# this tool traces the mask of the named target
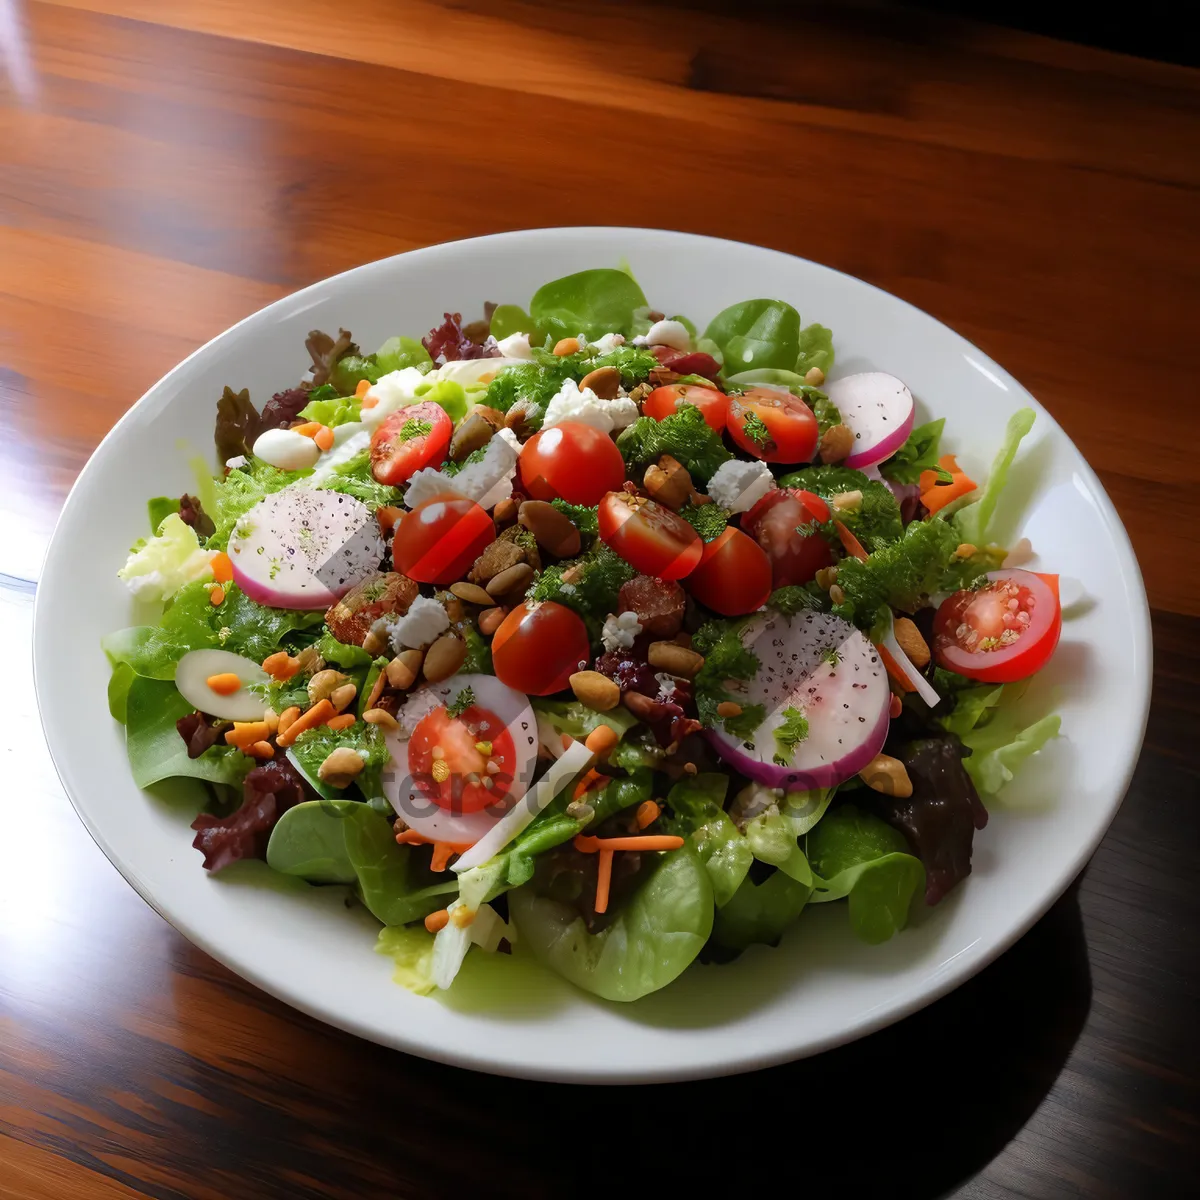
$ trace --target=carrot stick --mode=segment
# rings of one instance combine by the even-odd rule
[[[866,561],[868,557],[866,550],[852,532],[840,521],[835,520],[834,524],[839,537],[846,552],[861,561]]]
[[[284,747],[290,746],[301,733],[325,723],[338,714],[329,699],[323,699],[303,713],[292,722],[284,732],[277,735],[277,744]]]
[[[882,645],[876,643],[875,648],[880,655],[889,675],[903,692],[914,692],[915,688],[889,651]]]
[[[580,834],[574,840],[574,847],[582,853],[600,852],[605,850],[640,851],[666,851],[678,849],[684,845],[684,839],[678,836],[664,835],[639,835],[609,838],[602,838]]]
[[[354,724],[357,719],[353,713],[344,713],[330,719],[326,723],[331,730],[340,731],[348,728]]]
[[[573,794],[573,800],[578,800],[589,791],[601,786],[605,786],[609,781],[609,777],[603,775],[592,768],[586,774],[576,787]]]
[[[636,821],[638,829],[644,829],[658,819],[661,810],[658,804],[652,800],[648,800],[641,803],[636,811]]]
[[[959,468],[954,455],[944,455],[939,460],[939,466],[950,473],[953,479],[948,483],[938,483],[937,473],[931,470],[922,472],[919,479],[920,496],[921,502],[932,515],[951,502],[975,490],[977,485]]]
[[[600,850],[599,855],[595,902],[595,910],[598,914],[606,911],[609,899],[613,861],[613,850]]]
[[[357,384],[355,394],[357,398],[362,399],[370,389],[372,385],[369,379],[362,379]]]
[[[311,421],[293,427],[291,431],[307,437],[312,437],[324,427],[321,422]]]
[[[242,681],[236,673],[230,672],[225,672],[209,676],[206,680],[207,686],[216,693],[224,696],[231,695],[241,689]]]
[[[259,741],[269,737],[269,730],[266,720],[249,722],[235,722],[232,729],[228,730],[225,735],[226,744],[244,749]]]
[[[232,562],[228,554],[224,552],[218,552],[213,557],[210,564],[214,579],[217,583],[222,584],[229,582],[233,579],[233,573]]]
[[[445,870],[451,857],[457,852],[447,843],[435,842],[430,868],[434,872],[441,872]]]
[[[619,740],[614,730],[606,724],[600,724],[586,737],[585,747],[598,757],[603,757],[610,753],[616,746]]]

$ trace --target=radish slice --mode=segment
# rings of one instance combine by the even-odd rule
[[[429,839],[471,846],[492,830],[526,793],[537,761],[537,724],[527,697],[489,675],[461,674],[413,693],[397,715],[399,728],[385,736],[393,760],[382,776],[383,793],[396,813],[416,832]],[[507,798],[478,811],[466,812],[444,808],[414,786],[409,761],[409,741],[420,720],[431,711],[452,701],[466,686],[472,688],[477,706],[495,714],[506,726],[513,740],[516,762]]]
[[[220,649],[202,649],[189,652],[180,659],[176,667],[175,684],[181,695],[199,711],[221,719],[240,721],[254,721],[263,719],[266,705],[262,696],[248,689],[248,685],[266,685],[270,680],[258,663],[241,655]],[[214,691],[206,681],[214,675],[235,674],[243,684],[239,690],[226,694]]]
[[[897,452],[907,439],[914,423],[915,410],[912,394],[904,383],[892,375],[880,372],[867,372],[841,378],[826,384],[825,392],[838,409],[843,422],[853,433],[855,441],[853,452],[846,458],[844,466],[860,470],[881,462]]]
[[[295,484],[265,497],[237,522],[229,547],[235,582],[250,599],[267,606],[299,610],[324,609],[378,569],[385,549],[372,511],[350,495]]]
[[[762,703],[768,713],[751,740],[740,740],[717,728],[706,733],[722,758],[751,780],[789,791],[831,787],[852,777],[881,750],[888,731],[890,702],[886,670],[877,652],[864,635],[847,622],[831,614],[803,613],[790,617],[768,611],[755,617],[743,631],[742,642],[760,658],[759,670],[739,699],[745,707]],[[798,708],[808,722],[808,735],[795,746],[788,766],[773,761],[782,751],[774,736],[788,708]]]

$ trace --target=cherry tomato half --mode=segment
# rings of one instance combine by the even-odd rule
[[[666,580],[681,579],[692,571],[701,559],[705,545],[689,523],[666,507],[648,499],[621,491],[610,491],[600,503],[598,520],[600,538],[639,572]]]
[[[518,464],[522,491],[532,498],[547,501],[557,497],[574,504],[596,505],[607,491],[620,487],[625,478],[625,466],[620,452],[611,438],[600,430],[578,422],[564,422],[537,433],[522,447]]]
[[[516,769],[516,753],[513,738],[504,722],[492,711],[472,704],[459,717],[451,717],[445,705],[432,710],[417,723],[409,743],[408,760],[415,788],[441,808],[456,813],[477,812],[501,800],[506,796]],[[449,775],[439,782],[433,772],[434,761],[441,759],[449,769]]]
[[[741,615],[755,611],[765,603],[772,590],[772,565],[765,552],[755,541],[733,526],[729,526],[713,541],[705,546],[700,562],[687,578],[686,588],[699,601],[716,612],[726,616]]]
[[[1061,631],[1061,609],[1056,590],[1040,575],[1015,568],[988,572],[989,583],[980,589],[958,591],[941,603],[933,623],[934,654],[941,666],[966,677],[989,683],[1008,683],[1023,679],[1040,670],[1054,653]]]
[[[590,657],[590,646],[586,627],[581,617],[571,609],[551,601],[541,602],[525,602],[513,608],[496,631],[491,645],[493,665],[497,678],[509,687],[529,695],[548,695],[566,688],[571,675],[580,670]]]
[[[450,583],[461,580],[481,553],[495,538],[494,524],[487,512],[475,502],[461,496],[447,495],[429,500],[404,516],[395,529],[392,552],[394,569],[421,583]]]
[[[818,424],[813,413],[803,401],[782,389],[761,387],[748,389],[743,395],[729,397],[727,424],[732,439],[749,454],[765,461],[791,464],[811,461],[815,454],[819,438]]]
[[[683,404],[691,404],[698,408],[709,426],[719,434],[725,427],[729,400],[725,394],[716,389],[695,385],[672,384],[657,388],[646,397],[643,403],[644,414],[660,421],[676,412]]]
[[[764,551],[771,564],[772,584],[774,588],[810,582],[820,568],[832,565],[831,547],[817,531],[804,535],[797,531],[805,526],[829,521],[830,509],[821,497],[805,490],[777,488],[766,493],[742,518],[742,528]]]
[[[453,423],[447,412],[436,403],[424,402],[394,411],[388,415],[372,435],[369,450],[372,473],[379,482],[396,487],[407,482],[415,472],[427,466],[438,466],[445,459],[453,431]]]

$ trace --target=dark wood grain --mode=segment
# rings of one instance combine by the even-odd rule
[[[800,1190],[851,1195],[1152,1198],[1191,1195],[1197,1127],[1197,887],[1200,779],[1194,747],[1200,660],[1200,517],[1192,356],[1200,294],[1200,73],[882,6],[529,4],[423,0],[81,0],[0,5],[0,562],[0,618],[11,660],[0,698],[0,766],[0,1198],[431,1197],[477,1191],[538,1195],[699,1185],[705,1195],[744,1190],[783,1170]],[[183,941],[125,886],[72,815],[43,750],[28,675],[28,623],[40,556],[67,487],[96,442],[139,393],[199,343],[280,294],[337,270],[419,245],[507,228],[584,222],[663,225],[763,242],[858,274],[935,313],[997,357],[1044,400],[1096,467],[1130,527],[1154,606],[1157,667],[1147,746],[1123,810],[1082,879],[1014,950],[956,993],[895,1028],[817,1059],[738,1080],[598,1092],[476,1077],[366,1045],[278,1005]],[[660,1171],[630,1170],[648,1149]]]

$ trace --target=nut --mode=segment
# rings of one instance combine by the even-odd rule
[[[582,800],[575,800],[568,804],[565,811],[567,816],[585,825],[592,820],[595,814],[594,808]]]
[[[530,400],[518,400],[511,407],[505,417],[504,425],[514,433],[520,441],[526,441],[534,432],[531,422],[540,412],[540,406]]]
[[[362,643],[362,648],[374,658],[386,653],[388,647],[388,640],[386,636],[379,633],[372,629],[367,634]]]
[[[323,669],[314,674],[310,680],[307,689],[310,702],[314,705],[323,699],[330,698],[333,692],[347,682],[347,677],[340,672],[330,669]]]
[[[968,543],[962,543],[955,549],[955,557],[961,559],[965,559],[973,557],[977,552],[977,548],[974,544]]]
[[[844,461],[850,455],[854,442],[854,436],[850,429],[842,423],[830,427],[822,436],[820,442],[820,456],[823,463],[830,464]]]
[[[845,593],[841,586],[835,583],[829,587],[829,595],[831,603],[837,606],[845,602]]]
[[[597,671],[586,670],[572,674],[569,679],[569,684],[577,699],[586,706],[596,711],[605,712],[615,708],[621,701],[621,689],[615,681]]]
[[[553,354],[557,356],[566,356],[578,353],[581,347],[577,338],[573,337],[568,337],[558,341],[553,348]]]
[[[422,651],[415,649],[407,649],[397,654],[386,667],[385,671],[388,682],[391,686],[402,691],[411,688],[416,681],[422,665],[424,656]]]
[[[873,759],[859,772],[859,776],[870,788],[883,794],[900,798],[906,798],[912,795],[913,788],[905,767],[901,761],[885,754],[879,754]]]
[[[621,372],[616,366],[604,366],[596,369],[585,375],[579,384],[580,390],[591,389],[599,399],[613,400],[618,397],[621,381]]]
[[[358,753],[347,747],[338,747],[330,753],[318,768],[318,776],[320,780],[336,788],[345,788],[363,770],[364,762]]]
[[[525,589],[533,579],[534,571],[527,563],[519,562],[498,573],[487,584],[486,589],[490,597],[502,597],[514,592]]]
[[[392,731],[399,728],[399,724],[395,717],[384,709],[372,708],[363,713],[363,719],[366,723],[378,726],[386,731]]]
[[[345,710],[355,699],[357,692],[356,686],[352,683],[346,683],[334,689],[328,698],[339,713]]]
[[[622,700],[626,708],[637,718],[642,721],[648,722],[662,715],[665,710],[658,702],[640,693],[632,691],[625,691],[622,696]]]
[[[376,510],[376,517],[382,533],[386,537],[390,536],[404,515],[404,510],[395,506],[382,506]]]
[[[269,733],[274,733],[278,732],[279,716],[272,708],[267,707],[264,712],[263,720],[265,721]]]
[[[458,463],[476,450],[487,444],[498,427],[475,410],[462,421],[451,440],[449,450],[450,458]]]
[[[704,656],[693,650],[670,641],[651,642],[648,651],[647,658],[651,665],[672,675],[692,680],[705,663]]]
[[[462,600],[451,591],[437,591],[434,598],[442,605],[451,624],[457,624],[465,618],[465,611]]]
[[[825,381],[825,373],[821,368],[814,366],[807,371],[804,378],[806,384],[815,387],[820,387]]]
[[[833,495],[830,499],[830,506],[840,513],[853,513],[862,509],[863,495],[861,490],[856,489]]]
[[[487,606],[492,605],[492,599],[484,589],[476,584],[465,582],[458,582],[450,585],[450,592],[461,600],[471,604]]]
[[[573,584],[578,583],[583,576],[583,569],[577,565],[573,565],[565,570],[562,574],[561,579],[564,584]]]
[[[567,558],[577,555],[581,548],[581,536],[579,530],[566,515],[546,501],[527,500],[520,505],[518,522],[532,534],[540,546],[556,557]]]
[[[837,566],[830,566],[819,569],[815,574],[815,580],[819,587],[828,591],[836,581],[838,570]]]
[[[465,641],[453,634],[444,634],[435,641],[426,652],[423,669],[424,678],[431,683],[440,682],[451,677],[460,669],[467,655],[467,647]]]
[[[905,616],[895,619],[893,628],[896,639],[903,651],[918,669],[922,669],[929,663],[931,655],[927,644],[914,622]]]
[[[493,509],[493,520],[498,527],[512,524],[516,520],[521,501],[513,495],[498,502]]]
[[[294,660],[297,667],[297,673],[304,674],[313,674],[319,672],[324,666],[324,660],[314,646],[310,645],[301,650]]]
[[[731,701],[723,701],[717,705],[716,711],[717,716],[723,719],[731,718],[739,716],[743,710],[741,705]]]
[[[686,468],[670,455],[662,455],[656,464],[647,468],[644,477],[644,487],[648,494],[656,501],[673,510],[678,510],[690,497],[694,489],[690,475]]]
[[[640,406],[654,389],[654,385],[645,381],[636,385],[629,395],[630,399]]]
[[[507,615],[507,610],[502,607],[491,607],[480,613],[477,622],[480,634],[491,637],[500,626]]]
[[[505,414],[499,410],[482,404],[477,404],[472,411],[491,423],[496,431],[504,425]]]

